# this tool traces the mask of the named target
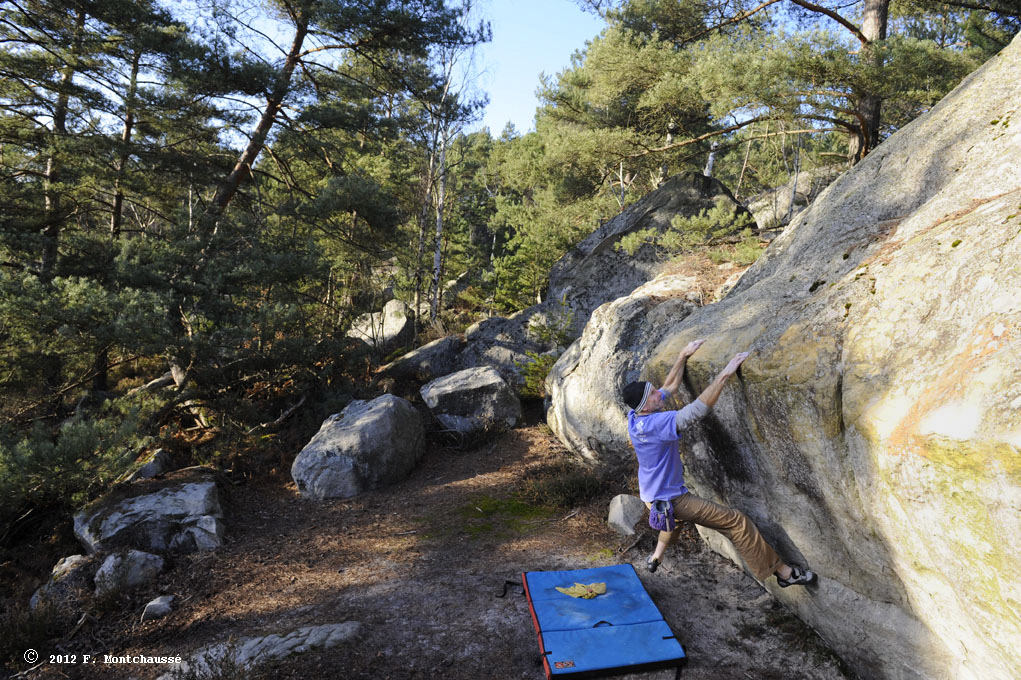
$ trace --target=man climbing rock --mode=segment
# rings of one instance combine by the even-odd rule
[[[650,510],[650,523],[660,531],[655,551],[647,560],[648,569],[655,573],[667,547],[676,541],[679,531],[676,520],[688,521],[718,531],[731,541],[757,580],[763,582],[774,573],[781,587],[809,584],[815,577],[813,571],[784,563],[747,516],[735,509],[721,506],[690,493],[685,485],[678,443],[683,429],[707,414],[717,401],[728,378],[736,372],[749,353],[737,353],[694,402],[677,411],[662,410],[665,402],[677,389],[681,383],[686,362],[705,341],[697,340],[687,345],[680,353],[661,388],[655,390],[650,382],[631,382],[623,389],[623,400],[631,409],[628,415],[628,432],[638,460],[640,496]]]

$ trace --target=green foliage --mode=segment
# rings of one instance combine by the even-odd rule
[[[748,229],[753,220],[747,211],[739,211],[736,205],[719,201],[713,208],[701,210],[697,215],[687,217],[680,215],[673,218],[669,229],[661,232],[651,228],[635,231],[623,237],[614,245],[618,251],[622,250],[632,256],[644,245],[648,244],[665,249],[669,252],[679,252],[710,243],[723,237]]]
[[[759,257],[764,249],[764,245],[754,236],[747,234],[744,239],[736,246],[733,259],[731,261],[741,266],[751,265]]]
[[[473,538],[483,538],[489,536],[498,537],[526,533],[551,514],[549,509],[518,497],[510,498],[499,498],[483,495],[475,495],[470,498],[457,511],[460,521],[457,529]]]
[[[461,21],[461,8],[430,2],[378,2],[371,7],[338,1],[273,6],[270,16],[281,31],[300,36],[305,26],[320,44],[359,44],[359,50],[306,51],[301,66],[289,72],[260,36],[213,7],[184,12],[185,22],[147,0],[121,2],[4,4],[0,12],[0,39],[18,48],[0,53],[0,203],[0,374],[0,483],[2,523],[40,505],[67,509],[88,499],[118,476],[147,437],[179,437],[192,426],[214,427],[225,442],[242,442],[302,398],[347,393],[359,352],[341,338],[361,303],[371,305],[392,282],[376,274],[381,261],[407,266],[408,216],[417,212],[426,108],[442,88],[430,56],[433,46],[470,45],[488,34]],[[162,398],[124,396],[127,391],[163,374],[174,365],[184,385]],[[466,190],[451,182],[463,197],[459,231],[485,219],[476,183],[474,213]],[[219,444],[192,455],[222,459],[227,455]],[[465,269],[475,266],[472,252],[457,261]],[[269,141],[273,152],[242,156],[242,147],[259,153]],[[252,172],[231,175],[234,165]],[[487,162],[480,151],[474,166]]]
[[[570,248],[594,230],[597,216],[611,212],[605,200],[598,196],[566,203],[558,200],[552,188],[542,188],[523,198],[497,196],[496,212],[490,224],[497,232],[508,235],[504,244],[504,254],[494,259],[495,286],[494,297],[497,308],[503,311],[514,311],[536,303],[547,286],[550,271],[554,263]]]
[[[91,412],[73,417],[56,426],[49,426],[39,421],[28,432],[7,427],[0,431],[0,526],[8,527],[26,510],[54,507],[70,510],[90,500],[130,468],[138,452],[152,442],[146,433],[151,420],[166,404],[150,394],[111,400]]]
[[[552,305],[541,315],[534,316],[530,321],[528,329],[528,335],[539,342],[560,351],[567,348],[577,337],[574,330],[575,312],[563,298]]]
[[[542,399],[546,397],[545,380],[553,366],[564,351],[576,338],[574,327],[575,313],[563,299],[554,304],[542,315],[536,315],[531,319],[527,333],[531,338],[552,349],[542,353],[531,351],[525,352],[529,360],[515,364],[517,368],[522,374],[525,381],[519,392],[523,398]]]
[[[528,361],[517,363],[516,368],[521,372],[524,379],[524,384],[519,390],[520,396],[527,399],[544,399],[547,395],[545,385],[546,378],[558,358],[556,354],[547,353],[543,354],[527,350]]]

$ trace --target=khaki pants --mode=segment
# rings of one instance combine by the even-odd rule
[[[750,519],[740,511],[722,506],[697,496],[690,492],[673,499],[675,518],[679,521],[688,521],[718,531],[730,540],[756,579],[762,582],[775,572],[782,562],[779,556],[765,540]],[[670,545],[676,540],[680,529],[676,529],[672,532],[659,532],[659,541]],[[645,505],[651,508],[651,502]]]

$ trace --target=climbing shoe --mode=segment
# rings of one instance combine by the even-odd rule
[[[777,575],[777,581],[781,588],[785,588],[794,585],[806,585],[815,580],[815,574],[810,570],[792,566],[791,569],[791,577],[784,579]]]
[[[647,567],[650,573],[654,573],[660,565],[660,560],[651,556],[646,559]]]

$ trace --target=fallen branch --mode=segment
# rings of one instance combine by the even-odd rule
[[[132,395],[141,392],[146,392],[155,391],[167,387],[174,384],[174,378],[172,372],[168,371],[164,375],[149,382],[144,385],[129,390],[127,394]]]
[[[638,535],[640,536],[631,544],[624,548],[618,548],[618,553],[622,555],[625,554],[635,547],[640,543],[642,539],[642,535]]]
[[[45,661],[18,673],[14,675],[9,676],[9,680],[13,680],[15,678],[27,677],[28,675],[42,666],[45,665]]]
[[[261,424],[252,428],[246,432],[246,435],[250,435],[261,429],[269,429],[277,427],[303,405],[308,395],[303,395],[298,402],[289,408],[275,420],[271,422]]]

